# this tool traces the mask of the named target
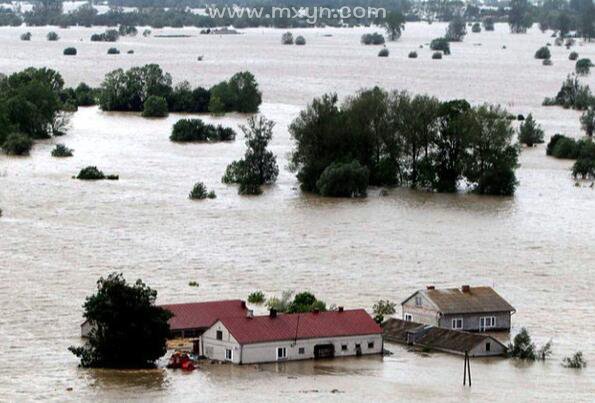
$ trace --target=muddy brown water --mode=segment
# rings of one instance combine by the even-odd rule
[[[240,36],[199,36],[197,29],[185,29],[193,38],[124,38],[115,44],[122,55],[105,54],[114,44],[89,43],[89,35],[102,29],[0,28],[0,72],[7,73],[33,65],[57,68],[70,86],[84,81],[97,86],[105,73],[115,68],[157,62],[175,78],[209,86],[245,68],[255,74],[264,94],[263,114],[277,122],[272,148],[282,169],[278,182],[259,197],[241,197],[219,181],[227,164],[244,153],[241,136],[234,143],[179,145],[167,140],[173,123],[183,115],[154,120],[132,114],[104,113],[95,108],[82,108],[73,117],[66,137],[37,143],[30,158],[0,157],[0,254],[0,400],[156,400],[161,401],[322,400],[353,401],[409,400],[594,401],[595,393],[593,365],[582,371],[562,368],[561,359],[579,349],[589,361],[595,361],[595,247],[595,189],[574,186],[568,170],[572,163],[545,157],[545,145],[523,151],[517,173],[521,183],[514,198],[441,195],[398,189],[381,198],[377,188],[364,200],[324,199],[299,192],[294,176],[285,169],[292,144],[286,127],[312,98],[332,90],[343,96],[373,85],[433,94],[443,99],[464,97],[475,103],[500,103],[514,114],[532,112],[549,137],[558,131],[579,138],[578,112],[540,106],[543,97],[554,95],[573,65],[565,48],[552,46],[553,66],[546,67],[532,57],[536,49],[553,39],[537,30],[514,37],[503,24],[492,33],[469,34],[463,43],[452,45],[453,55],[434,61],[425,43],[444,32],[445,24],[407,24],[402,40],[389,44],[390,58],[377,58],[378,48],[359,45],[360,35],[373,29],[317,29],[292,31],[306,36],[306,47],[280,45],[281,30],[253,29]],[[498,359],[472,360],[473,388],[462,388],[463,359],[442,354],[420,355],[389,343],[393,356],[248,366],[213,366],[188,374],[166,370],[138,371],[82,370],[66,347],[78,343],[83,299],[93,291],[97,277],[119,270],[130,280],[140,277],[159,291],[159,303],[243,297],[257,288],[272,296],[287,288],[310,290],[330,304],[370,308],[379,297],[399,301],[422,286],[492,285],[516,307],[513,333],[526,325],[539,346],[552,338],[555,355],[545,363],[528,364]],[[83,183],[70,178],[88,164],[121,176],[118,182]],[[217,199],[193,203],[186,198],[194,182],[201,180],[217,192]],[[51,159],[50,150],[59,140],[75,150],[73,159]],[[246,116],[232,114],[203,120],[235,127],[245,122]],[[595,44],[575,46],[581,56],[595,58]],[[45,33],[57,29],[61,40],[47,43]],[[77,46],[77,57],[61,56],[66,46]],[[34,34],[31,43],[17,39],[27,29]],[[410,50],[418,50],[418,59],[407,59]],[[199,281],[200,287],[188,287],[188,281]],[[181,30],[163,29],[154,32],[175,33]],[[595,88],[592,75],[583,80]]]

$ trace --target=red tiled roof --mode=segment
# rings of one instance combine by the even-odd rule
[[[300,339],[363,335],[382,334],[382,329],[370,316],[364,309],[357,310],[333,311],[316,313],[280,314],[273,318],[269,316],[256,316],[252,318],[240,317],[232,317],[220,318],[223,324],[240,344],[247,344],[274,341]]]
[[[227,300],[223,301],[213,301],[193,303],[169,304],[160,306],[172,312],[175,315],[169,320],[170,330],[176,330],[200,328],[207,328],[213,325],[219,319],[226,317],[246,317],[246,307],[242,300]]]

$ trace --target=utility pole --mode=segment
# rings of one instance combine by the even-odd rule
[[[470,359],[468,353],[468,351],[465,351],[464,362],[464,374],[463,385],[466,386],[467,376],[468,373],[469,386],[470,388],[472,384],[471,381]]]

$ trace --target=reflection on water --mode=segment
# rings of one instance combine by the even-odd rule
[[[104,113],[95,108],[81,108],[73,117],[69,134],[57,140],[74,149],[74,157],[59,161],[49,156],[56,139],[37,143],[30,158],[0,157],[0,286],[0,401],[56,400],[265,401],[314,399],[344,401],[422,400],[595,401],[595,373],[592,365],[580,373],[560,366],[563,357],[582,349],[588,362],[595,359],[593,290],[595,286],[595,193],[591,189],[574,187],[568,170],[572,162],[545,157],[545,145],[523,150],[518,175],[521,184],[513,198],[482,197],[468,194],[440,195],[404,189],[390,189],[387,196],[372,188],[367,199],[327,199],[300,193],[293,174],[282,168],[278,181],[258,197],[238,197],[236,187],[220,183],[226,166],[245,152],[241,137],[233,143],[180,145],[168,141],[172,124],[183,116],[174,114],[165,119],[144,119],[134,114]],[[258,288],[273,296],[288,288],[310,290],[329,304],[370,308],[380,297],[398,302],[423,286],[492,285],[516,307],[512,333],[526,325],[538,346],[553,338],[554,355],[549,362],[530,364],[507,360],[472,360],[473,389],[462,388],[463,358],[439,353],[421,354],[396,345],[387,345],[393,356],[270,364],[259,366],[204,365],[192,373],[160,369],[149,371],[104,371],[79,369],[67,346],[78,343],[83,299],[95,289],[97,278],[116,269],[130,279],[140,278],[159,291],[159,303],[244,297]],[[310,99],[330,90],[346,96],[361,87],[374,85],[429,93],[444,98],[466,97],[473,102],[503,103],[512,113],[532,113],[549,135],[559,132],[578,138],[580,130],[577,111],[541,107],[542,98],[555,94],[572,65],[564,47],[552,47],[554,66],[543,67],[532,56],[550,37],[534,29],[529,34],[511,36],[503,23],[492,33],[470,34],[463,43],[452,44],[454,54],[438,62],[431,60],[431,51],[421,45],[444,33],[445,25],[408,23],[401,41],[389,44],[390,58],[377,58],[377,49],[359,45],[363,29],[293,30],[307,38],[306,47],[280,46],[281,30],[249,30],[242,36],[197,36],[187,39],[121,38],[119,47],[135,49],[135,55],[106,56],[108,45],[85,40],[96,29],[74,28],[57,31],[62,39],[56,43],[43,39],[50,28],[27,28],[35,35],[29,44],[18,40],[22,28],[0,28],[0,72],[11,72],[31,65],[57,67],[71,86],[83,80],[96,85],[111,68],[158,62],[177,79],[208,86],[246,68],[255,73],[264,93],[263,113],[277,123],[271,147],[284,169],[292,144],[286,128]],[[118,182],[83,183],[70,178],[88,164],[121,175]],[[194,203],[186,198],[193,184],[200,180],[217,192],[217,199]],[[206,122],[237,128],[247,117],[231,113],[222,117],[202,116]],[[580,56],[595,59],[595,44],[577,46]],[[76,58],[61,58],[63,48],[74,44],[80,50]],[[419,59],[406,58],[412,49],[418,49]],[[595,74],[583,79],[595,88]],[[200,288],[187,286],[190,280],[199,281]],[[196,63],[197,54],[205,54],[205,61]]]

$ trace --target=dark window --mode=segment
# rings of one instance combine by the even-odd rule
[[[348,350],[348,346],[345,344],[344,343],[341,347],[342,351],[346,351]]]
[[[368,349],[373,349],[374,347],[374,342],[369,342],[368,345]]]
[[[486,344],[486,352],[489,352],[491,349],[491,344],[492,343],[488,342]]]
[[[305,348],[303,347],[299,347],[298,352],[301,355],[305,354]]]
[[[223,335],[222,331],[218,330],[216,332],[216,339],[218,340],[222,340],[223,336]]]

